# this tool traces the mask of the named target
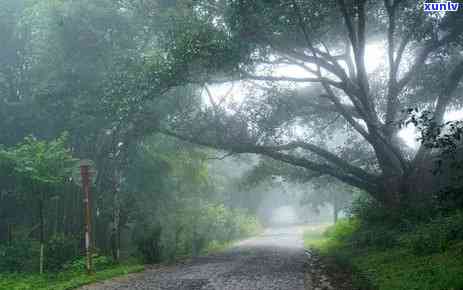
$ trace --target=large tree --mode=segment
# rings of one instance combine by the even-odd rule
[[[429,150],[422,146],[416,153],[408,150],[398,135],[406,110],[411,107],[426,108],[432,111],[434,124],[441,124],[448,109],[459,103],[457,96],[461,91],[460,81],[463,75],[462,39],[463,11],[442,13],[426,13],[418,2],[403,0],[370,1],[362,0],[299,1],[295,0],[267,1],[225,1],[197,1],[192,14],[200,25],[174,30],[171,36],[172,54],[181,56],[187,63],[184,67],[190,74],[190,81],[207,92],[209,105],[193,111],[188,118],[172,118],[169,129],[162,129],[165,133],[200,144],[238,153],[253,153],[262,154],[323,175],[328,175],[367,191],[378,200],[391,207],[396,207],[412,199],[412,194],[436,189],[430,186]],[[232,81],[244,82],[253,89],[244,102],[226,107],[222,98],[217,98],[207,85]],[[386,66],[370,72],[366,64],[365,53],[371,42],[385,47]],[[296,67],[304,73],[294,74],[294,70],[274,70],[285,66]],[[218,58],[223,66],[215,67]]]

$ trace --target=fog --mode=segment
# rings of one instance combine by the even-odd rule
[[[462,163],[463,103],[463,12],[461,1],[436,3],[408,0],[369,1],[365,0],[263,0],[247,1],[225,0],[0,0],[0,289],[77,289],[85,284],[137,271],[145,272],[89,289],[355,289],[462,289],[463,282],[461,258],[463,235]]]

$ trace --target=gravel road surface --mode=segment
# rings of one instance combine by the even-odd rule
[[[225,252],[202,257],[198,257],[182,263],[178,263],[172,266],[166,266],[149,269],[141,273],[133,274],[126,277],[84,287],[80,290],[120,290],[124,289],[137,290],[153,289],[180,290],[186,289],[229,290],[280,289],[302,290],[307,289],[322,289],[317,287],[307,287],[305,268],[308,259],[303,247],[303,227],[288,227],[267,229],[262,235],[240,242],[233,248]]]

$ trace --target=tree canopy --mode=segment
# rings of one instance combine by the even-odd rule
[[[398,136],[408,108],[430,109],[436,124],[442,124],[445,112],[460,104],[461,80],[463,74],[461,12],[438,14],[424,12],[420,4],[415,1],[340,1],[314,1],[198,1],[196,5],[197,17],[204,20],[210,28],[223,33],[224,40],[237,46],[242,57],[238,63],[233,57],[223,59],[225,69],[206,74],[207,79],[193,79],[205,85],[236,81],[246,82],[252,88],[244,102],[227,108],[218,105],[217,96],[210,96],[211,106],[193,113],[196,122],[176,122],[167,130],[171,135],[200,144],[240,153],[258,153],[298,166],[310,171],[332,176],[344,182],[365,190],[385,204],[398,205],[407,199],[410,192],[422,192],[430,189],[429,184],[418,181],[428,174],[430,165],[426,164],[430,153],[423,145],[416,153],[408,148]],[[385,50],[386,65],[372,72],[367,69],[366,51],[370,43],[376,43]],[[201,59],[206,55],[193,52],[195,58]],[[232,70],[224,63],[234,63]],[[285,71],[282,67],[294,68]]]

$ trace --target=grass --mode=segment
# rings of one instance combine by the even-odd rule
[[[227,250],[233,247],[233,245],[238,241],[230,241],[224,242],[212,241],[206,248],[202,250],[200,254],[203,255],[207,255],[219,253]]]
[[[337,249],[341,246],[341,242],[339,240],[332,238],[328,238],[328,236],[333,227],[326,225],[319,227],[312,227],[304,231],[304,244],[305,248],[310,249],[308,248],[315,249],[321,254],[325,254],[327,255],[335,249]]]
[[[463,290],[463,241],[455,241],[448,247],[441,251],[419,254],[405,244],[399,244],[393,247],[375,247],[374,245],[364,246],[355,245],[352,241],[358,233],[356,230],[359,226],[358,220],[343,220],[324,231],[309,229],[304,233],[304,243],[307,248],[316,249],[324,257],[334,257],[339,264],[350,267],[353,273],[353,283],[359,289],[396,290]],[[408,233],[402,236],[407,237]]]
[[[397,249],[386,251],[373,251],[362,257],[353,258],[353,264],[359,268],[364,276],[368,277],[372,285],[381,290],[438,290],[463,289],[463,256],[461,252],[461,248],[454,248],[441,253],[422,256],[411,254],[407,251],[402,249]]]
[[[323,227],[313,227],[307,228],[304,232],[304,244],[305,248],[315,248],[320,249],[327,240],[323,233],[327,230],[327,226]]]
[[[130,273],[143,271],[145,266],[138,264],[121,265],[123,264],[111,266],[111,267],[97,272],[91,275],[87,275],[81,271],[67,271],[54,274],[46,274],[42,275],[36,274],[0,274],[0,290],[61,290],[74,289],[84,285],[109,279],[114,277],[126,275]]]
[[[263,231],[263,227],[259,225],[257,227],[252,230],[250,230],[248,234],[245,235],[238,239],[236,239],[229,241],[220,241],[214,240],[209,243],[205,248],[200,251],[200,255],[206,255],[215,254],[226,251],[227,250],[233,247],[240,241],[247,238],[260,235]]]

